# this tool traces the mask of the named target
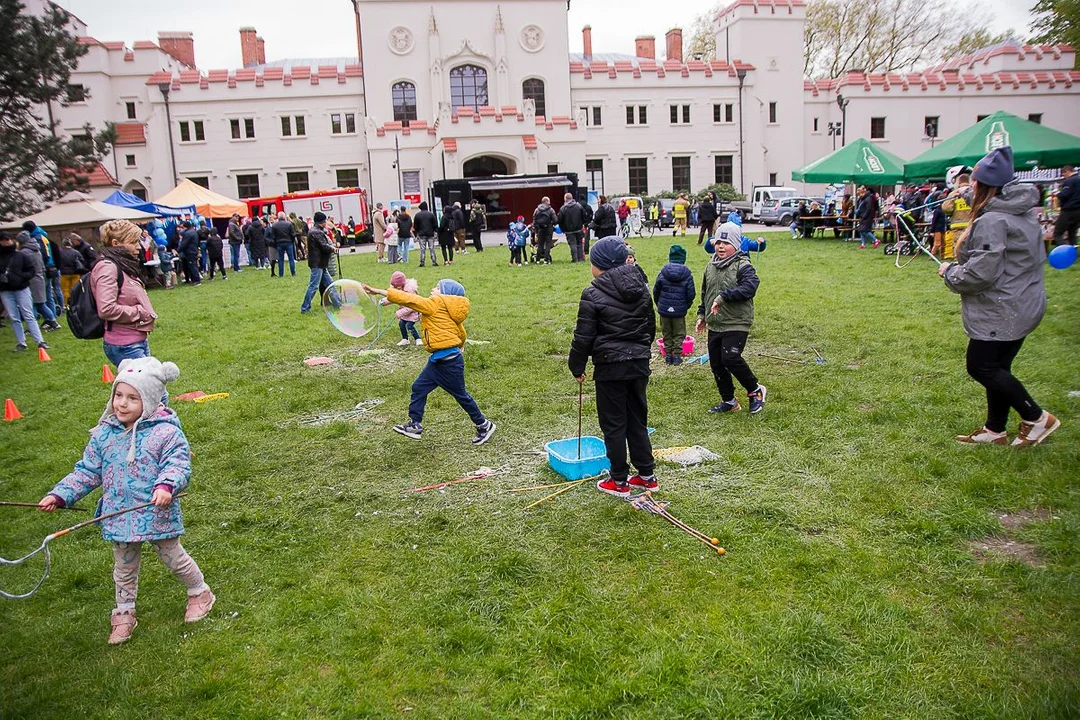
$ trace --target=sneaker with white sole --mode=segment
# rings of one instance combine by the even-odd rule
[[[609,477],[597,482],[596,486],[599,491],[620,498],[626,498],[630,496],[630,485],[626,482],[618,483],[613,479]]]
[[[116,645],[124,643],[131,638],[133,631],[137,625],[137,622],[134,609],[113,612],[110,619],[111,623],[111,631],[107,642],[111,645]]]
[[[998,433],[990,430],[983,426],[966,435],[958,435],[954,437],[955,441],[964,444],[984,444],[1007,445],[1009,442],[1008,437],[1006,432]]]
[[[476,434],[472,440],[472,444],[479,446],[487,442],[495,432],[496,426],[491,420],[486,420],[483,424],[476,426]]]
[[[410,345],[410,341],[404,338],[398,342],[396,346],[406,346]]]
[[[415,340],[415,345],[417,346],[421,346],[424,344],[423,343],[422,339],[418,338],[416,339]]]
[[[1032,423],[1021,421],[1018,434],[1012,442],[1012,446],[1027,446],[1039,444],[1060,427],[1061,423],[1059,419],[1047,411],[1043,411],[1042,416],[1036,421]]]
[[[756,414],[760,412],[764,409],[767,390],[764,385],[759,384],[757,389],[754,392],[748,393],[749,409],[750,414]]]
[[[394,431],[411,439],[420,440],[422,437],[422,433],[423,429],[420,423],[411,420],[407,423],[402,425],[396,425],[392,427]]]
[[[636,488],[653,491],[659,490],[659,486],[657,478],[653,475],[643,476],[639,475],[635,475],[629,478],[628,483],[631,487]]]

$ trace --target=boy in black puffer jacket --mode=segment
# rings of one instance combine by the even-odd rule
[[[685,264],[687,253],[681,245],[672,245],[669,251],[669,263],[662,268],[653,288],[653,297],[661,318],[661,328],[667,365],[678,365],[682,363],[682,346],[686,333],[686,315],[696,296],[696,290],[692,272]]]
[[[611,467],[610,476],[596,484],[600,491],[619,497],[629,497],[631,486],[653,490],[658,489],[658,482],[653,474],[654,462],[647,427],[647,402],[646,393],[650,372],[651,345],[655,338],[656,322],[648,286],[635,266],[627,264],[626,244],[618,237],[607,237],[592,245],[590,256],[594,281],[582,292],[576,326],[568,361],[570,371],[579,382],[584,382],[586,366],[589,357],[593,357],[597,413]],[[639,473],[628,479],[627,446],[631,461]]]

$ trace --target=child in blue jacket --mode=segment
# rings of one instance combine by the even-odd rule
[[[521,266],[528,263],[525,257],[525,250],[530,235],[528,227],[525,223],[523,216],[518,216],[516,222],[511,223],[507,232],[507,236],[508,244],[511,255],[510,266]]]
[[[104,488],[96,511],[99,516],[152,501],[153,506],[110,518],[101,522],[103,538],[113,543],[116,610],[112,611],[109,644],[127,642],[136,626],[135,608],[142,541],[148,541],[167,568],[187,587],[186,623],[196,622],[208,614],[216,599],[204,580],[201,570],[178,542],[184,530],[179,502],[172,497],[187,488],[191,471],[189,446],[175,412],[160,403],[167,383],[179,376],[177,365],[150,357],[124,360],[119,365],[111,397],[80,462],[38,504],[45,512],[72,505],[98,487]]]
[[[693,274],[685,264],[687,253],[681,245],[675,244],[669,250],[669,262],[661,270],[653,287],[653,298],[661,318],[661,330],[665,351],[665,362],[670,365],[680,365],[682,361],[682,347],[686,332],[686,323],[685,318],[696,296],[696,290]]]

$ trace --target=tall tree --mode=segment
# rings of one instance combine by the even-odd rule
[[[686,50],[686,57],[691,58],[698,58],[705,61],[714,60],[716,55],[716,46],[712,20],[720,7],[719,3],[710,10],[697,15],[694,19],[690,29],[690,37]]]
[[[65,138],[56,133],[56,124],[50,121],[50,111],[56,103],[61,106],[83,98],[84,93],[69,84],[71,74],[86,51],[67,28],[68,14],[52,3],[48,3],[42,16],[28,15],[19,0],[0,0],[0,112],[0,217],[14,217],[32,212],[65,192],[86,187],[86,168],[100,161],[114,134],[111,128],[97,134],[88,124],[81,135]]]
[[[1080,49],[1080,0],[1039,0],[1031,12],[1036,16],[1030,27],[1033,34],[1031,42],[1050,44],[1067,44]],[[1077,56],[1077,66],[1080,67],[1080,56]]]

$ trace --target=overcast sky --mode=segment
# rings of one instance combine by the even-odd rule
[[[357,56],[351,0],[307,0],[299,5],[293,0],[187,0],[183,3],[161,0],[57,0],[58,4],[88,23],[91,35],[102,41],[123,41],[129,45],[136,40],[156,40],[158,31],[194,31],[196,62],[201,69],[236,68],[241,66],[239,27],[253,25],[266,42],[267,59]],[[715,6],[717,0],[680,0],[676,4],[655,0],[620,0],[615,6],[608,0],[572,0],[568,21],[571,52],[581,52],[581,28],[588,23],[593,29],[593,51],[632,53],[636,35],[656,34],[660,53],[665,32],[677,24],[688,30],[695,16]],[[979,0],[978,6],[995,32],[1013,30],[1025,35],[1030,19],[1028,10],[1036,0]],[[973,4],[971,0],[941,0],[946,3]]]

